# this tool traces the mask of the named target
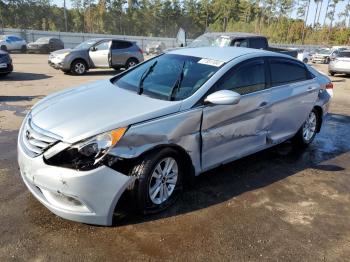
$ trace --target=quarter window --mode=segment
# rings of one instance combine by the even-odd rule
[[[285,59],[270,59],[271,82],[271,85],[274,86],[282,85],[295,82],[302,81],[306,80],[310,78],[308,72],[305,67],[305,66],[297,62],[291,60]]]
[[[229,71],[223,81],[218,86],[220,90],[231,90],[243,95],[259,91],[265,89],[265,79],[264,60],[254,60],[256,61],[245,62]]]

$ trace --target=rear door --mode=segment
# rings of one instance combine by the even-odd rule
[[[269,131],[268,140],[270,143],[277,144],[291,137],[297,132],[304,122],[314,106],[319,92],[319,86],[313,78],[313,75],[309,72],[304,64],[298,61],[286,58],[268,58],[271,75],[271,85],[270,92],[271,96],[270,105],[270,110],[267,121],[272,124],[268,127]]]
[[[210,93],[220,90],[231,90],[241,94],[241,99],[237,105],[206,105],[203,110],[202,135],[202,169],[206,170],[219,164],[227,162],[241,157],[264,148],[266,144],[266,136],[267,132],[265,118],[267,104],[268,106],[270,94],[266,88],[266,78],[265,61],[261,58],[257,58],[243,62],[232,68],[212,89]]]
[[[103,41],[98,43],[94,46],[95,47],[90,49],[89,54],[90,58],[93,63],[95,67],[109,67],[109,58],[111,41]]]
[[[123,66],[125,65],[127,60],[130,58],[131,52],[132,43],[127,41],[115,40],[113,40],[111,52],[112,56],[111,60],[112,66]]]

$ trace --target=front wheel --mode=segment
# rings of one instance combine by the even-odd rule
[[[71,66],[71,72],[76,75],[82,75],[86,73],[87,71],[87,67],[86,63],[82,60],[77,60],[73,62]]]
[[[336,75],[335,74],[334,72],[330,71],[329,70],[329,75],[332,76]]]
[[[294,144],[299,145],[297,146],[305,147],[312,143],[316,135],[318,127],[319,127],[320,123],[320,117],[315,109],[313,109],[309,114],[306,120],[300,129],[294,137],[293,140]]]
[[[132,191],[133,198],[136,203],[136,211],[143,214],[156,213],[161,211],[167,208],[174,203],[182,190],[183,167],[181,164],[179,153],[171,148],[167,148],[160,151],[146,155],[139,163],[135,165],[131,172],[131,176],[135,176],[136,178]]]

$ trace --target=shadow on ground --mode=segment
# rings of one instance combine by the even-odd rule
[[[308,168],[333,172],[342,171],[343,167],[335,165],[321,164],[323,162],[350,151],[350,117],[342,115],[330,114],[327,119],[320,133],[316,137],[315,141],[306,150],[295,149],[290,142],[287,142],[275,147],[255,154],[222,166],[205,173],[196,178],[194,187],[186,190],[173,207],[158,214],[145,216],[140,216],[129,213],[122,212],[122,215],[116,217],[115,222],[116,226],[141,223],[148,221],[171,217],[209,207],[232,199],[246,192],[258,189],[275,183]],[[122,204],[122,206],[128,206],[127,197]]]
[[[2,82],[3,81],[29,81],[47,79],[52,77],[52,76],[44,74],[32,73],[17,72],[13,72],[4,77],[0,78]]]

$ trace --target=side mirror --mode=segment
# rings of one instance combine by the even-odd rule
[[[221,105],[233,105],[239,103],[241,96],[241,95],[233,91],[227,90],[220,90],[209,95],[205,98],[204,102],[212,104]]]
[[[94,46],[93,45],[90,49],[90,51],[95,52],[93,51],[97,51],[97,48]]]

